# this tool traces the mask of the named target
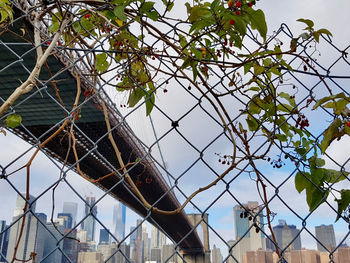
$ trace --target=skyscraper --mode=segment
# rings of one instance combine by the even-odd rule
[[[241,239],[233,249],[233,254],[241,263],[243,254],[249,251],[254,251],[260,249],[266,250],[266,245],[265,238],[261,230],[264,230],[263,223],[263,215],[257,202],[253,202],[249,201],[247,204],[243,204],[243,207],[236,205],[233,210],[234,210],[234,216],[235,234],[236,240]],[[254,217],[256,217],[256,224],[261,228],[257,230],[254,226]]]
[[[87,240],[90,241],[94,241],[95,233],[95,227],[96,221],[94,217],[98,216],[97,215],[97,207],[95,204],[95,197],[91,196],[87,196],[89,197],[86,197],[85,211],[85,216],[87,216],[83,222],[82,223],[82,229],[87,231]]]
[[[166,238],[165,234],[158,229],[158,228],[153,225],[152,224],[151,235],[151,248],[162,248],[162,246],[166,244]]]
[[[26,193],[21,193],[21,195],[17,195],[16,203],[16,207],[15,208],[13,217],[16,217],[23,214],[23,210],[25,206],[26,200],[25,201]],[[30,205],[31,205],[30,209],[34,212],[36,207],[36,203],[31,203],[34,201],[35,197],[31,195],[29,197],[29,201],[27,207],[28,210]],[[24,198],[21,197],[23,196]]]
[[[10,230],[8,229],[7,231],[6,228],[7,228],[6,221],[0,220],[0,257],[0,262],[6,261],[5,260],[7,253],[8,243]]]
[[[223,262],[223,257],[221,253],[220,248],[217,248],[216,245],[214,245],[212,251],[212,263],[218,263]]]
[[[63,244],[65,240],[62,241],[58,243],[58,239],[59,241],[62,237],[62,234],[60,233],[64,233],[65,226],[56,224],[55,227],[51,222],[46,224],[46,228],[47,227],[49,231],[45,231],[45,237],[44,248],[43,257],[47,257],[41,262],[44,263],[61,263],[62,261],[62,252],[58,249],[63,249]]]
[[[58,213],[57,216],[58,218],[62,218],[63,220],[63,227],[66,228],[71,229],[73,226],[72,214],[70,213]]]
[[[109,229],[108,230],[106,229],[100,229],[99,245],[100,244],[109,244],[110,242]]]
[[[24,219],[24,226],[21,238],[19,242],[17,251],[16,258],[22,260],[26,260],[30,259],[32,251],[36,253],[36,259],[39,263],[43,257],[46,230],[43,226],[46,222],[47,219],[45,214],[35,214],[35,204],[30,207],[31,212],[27,213],[24,217],[23,213],[23,209],[25,204],[25,200],[18,194],[17,198],[13,221],[17,222],[11,226],[9,238],[7,256],[6,255],[7,260],[11,262],[14,255],[14,251],[19,239],[21,231],[22,222]],[[30,202],[35,199],[33,196],[30,196]],[[31,260],[26,262],[33,262]],[[40,224],[39,219],[41,222]]]
[[[317,242],[317,249],[320,251],[327,251],[326,248],[329,250],[331,250],[335,248],[336,246],[335,234],[334,230],[333,225],[327,225],[321,224],[323,225],[317,226],[315,227],[316,239],[320,242]]]
[[[299,234],[301,230],[297,229],[295,225],[287,225],[286,221],[284,220],[278,220],[279,224],[278,225],[273,227],[273,229],[276,239],[278,246],[282,249],[288,248],[287,249],[287,251],[292,250],[301,250],[301,239]],[[269,240],[267,242],[267,247],[273,250],[275,249],[275,247],[273,243]],[[295,237],[295,239],[291,245],[288,244],[294,239]]]
[[[117,238],[118,242],[123,239],[125,238],[125,233],[126,213],[126,206],[123,204],[119,202],[117,203],[119,204],[115,204],[113,212],[113,220],[114,236]]]
[[[78,204],[73,202],[64,202],[63,206],[63,210],[62,212],[67,214],[71,214],[72,218],[72,226],[73,228],[76,224],[76,220],[77,214]]]

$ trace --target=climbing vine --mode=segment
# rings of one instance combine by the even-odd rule
[[[278,42],[273,44],[269,41],[264,12],[256,7],[256,1],[238,0],[191,1],[185,3],[186,12],[181,19],[174,16],[177,2],[165,0],[160,3],[141,0],[113,0],[108,2],[96,0],[86,1],[74,0],[39,1],[35,7],[30,9],[35,18],[33,24],[38,28],[43,19],[49,20],[46,40],[38,33],[35,37],[35,44],[38,48],[36,67],[26,82],[16,89],[0,108],[0,116],[7,114],[9,108],[19,97],[28,92],[34,87],[41,68],[49,55],[53,53],[55,48],[66,50],[77,48],[92,52],[92,56],[86,56],[86,61],[89,66],[89,76],[94,83],[98,80],[106,83],[105,76],[112,73],[116,63],[125,65],[126,70],[116,74],[115,82],[108,84],[127,96],[127,105],[132,108],[144,102],[147,116],[157,104],[156,93],[162,89],[156,82],[159,75],[186,79],[211,105],[232,143],[232,153],[220,158],[220,162],[227,164],[227,168],[215,181],[193,193],[177,211],[162,211],[148,203],[138,190],[138,186],[127,175],[126,179],[146,207],[158,213],[169,214],[180,212],[195,195],[213,186],[242,162],[248,160],[257,177],[257,187],[269,218],[270,212],[265,183],[254,163],[258,160],[270,160],[275,168],[279,168],[283,163],[281,159],[271,161],[268,155],[272,145],[278,144],[285,159],[292,161],[298,171],[295,177],[295,187],[299,193],[305,190],[307,203],[310,211],[317,209],[334,190],[339,192],[335,198],[338,205],[337,221],[350,204],[350,189],[335,190],[336,186],[350,174],[344,170],[324,169],[325,161],[322,156],[333,141],[350,134],[350,97],[344,93],[333,94],[332,90],[318,73],[314,65],[305,57],[296,52],[303,43],[312,41],[316,43],[321,41],[321,36],[333,36],[327,29],[316,29],[312,20],[304,19],[297,20],[306,26],[302,34],[292,40],[287,48]],[[272,80],[278,78],[280,83],[284,83],[283,71],[294,71],[287,61],[291,58],[300,61],[305,71],[310,71],[322,81],[325,90],[328,94],[324,97],[316,100],[312,92],[304,103],[296,103],[297,94],[286,91]],[[318,140],[310,136],[308,129],[310,122],[303,112],[307,107],[315,111],[324,108],[331,109],[336,117],[324,130],[322,138]],[[249,102],[243,110],[245,121],[233,122],[228,108],[224,106],[223,99],[234,94],[238,94],[249,98]],[[11,29],[14,8],[8,0],[0,0],[0,29],[4,32]],[[209,86],[214,68],[218,68],[223,72],[227,70],[235,70],[224,90],[215,90]],[[250,150],[250,137],[256,133],[267,138],[269,145],[264,153],[257,155]],[[166,26],[174,20],[187,26],[171,38],[162,31],[162,25]],[[260,44],[256,50],[248,50],[244,43],[247,33],[251,29],[258,35],[256,39]],[[8,114],[4,122],[4,127],[14,128],[21,124],[21,116],[15,113]],[[157,63],[166,58],[171,64],[174,70],[167,71],[157,67]],[[237,158],[237,142],[244,146],[246,158]],[[114,147],[121,167],[126,171],[124,162],[121,158],[120,153],[113,142],[113,138],[109,138]],[[161,44],[157,46],[147,45],[147,38],[153,38]],[[79,113],[73,110],[71,121],[77,121]],[[96,91],[85,91],[84,95],[88,97]],[[108,127],[108,117],[105,113],[106,123]],[[100,108],[106,113],[105,105]],[[242,72],[244,76],[239,75],[238,70]]]

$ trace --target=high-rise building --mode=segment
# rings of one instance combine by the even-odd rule
[[[0,262],[4,262],[7,254],[7,252],[9,237],[10,229],[7,229],[6,221],[2,220],[0,220]]]
[[[136,262],[143,262],[144,256],[144,248],[143,235],[142,236],[143,230],[143,224],[142,219],[137,219],[136,228]]]
[[[136,249],[136,240],[137,232],[136,227],[132,227],[134,226],[130,227],[130,258],[132,262],[136,262],[137,258]]]
[[[26,194],[27,193],[21,193],[21,195],[17,195],[16,203],[16,207],[15,208],[13,217],[16,217],[23,214],[24,211],[23,210],[27,201],[25,200]],[[30,194],[29,199],[27,206],[27,210],[31,209],[31,211],[35,212],[36,203],[33,203],[33,202],[35,199],[35,197],[31,195]]]
[[[62,218],[63,220],[63,227],[66,228],[71,229],[73,227],[73,223],[71,222],[73,222],[72,215],[71,213],[58,213],[57,216],[58,218]]]
[[[72,226],[73,228],[76,224],[77,212],[78,208],[78,204],[73,202],[64,202],[63,206],[63,210],[62,213],[69,214],[71,214],[72,218]]]
[[[109,228],[108,230],[106,229],[100,229],[99,245],[100,244],[108,244],[110,243],[110,239]]]
[[[73,230],[69,229],[65,229],[64,232],[65,235],[69,234],[67,236],[71,238],[65,238],[63,241],[63,250],[65,254],[65,256],[62,256],[62,263],[77,262],[78,254],[78,244],[82,243],[77,241],[76,239],[77,231],[76,229]]]
[[[58,242],[62,237],[62,235],[64,232],[65,227],[62,225],[57,225],[56,223],[55,227],[52,223],[47,223],[46,226],[48,230],[49,231],[45,231],[45,236],[44,249],[43,256],[45,259],[41,262],[44,263],[61,263],[62,261],[62,253],[59,249],[63,250],[63,244],[64,240],[58,243]]]
[[[249,251],[255,251],[260,249],[265,250],[266,248],[266,243],[265,238],[263,232],[264,228],[263,221],[263,215],[257,202],[253,202],[249,201],[248,203],[243,205],[243,207],[238,205],[234,206],[234,218],[235,234],[236,240],[240,241],[234,246],[233,250],[233,254],[241,263],[243,254]],[[254,224],[258,225],[260,227],[255,229]],[[255,217],[256,222],[253,221]]]
[[[294,250],[301,250],[302,246],[301,244],[300,231],[301,230],[297,229],[295,225],[287,225],[286,221],[284,220],[278,220],[279,224],[278,225],[273,227],[274,234],[277,242],[277,245],[282,249],[287,251]],[[266,245],[267,249],[275,250],[275,246],[271,240],[271,236],[270,235],[270,239],[266,239]],[[289,244],[293,241],[291,240],[294,240],[292,244]]]
[[[12,220],[17,222],[11,226],[9,238],[7,256],[6,255],[7,260],[11,262],[14,256],[15,247],[18,243],[18,248],[15,257],[20,260],[28,260],[25,262],[34,262],[30,260],[32,252],[35,252],[37,262],[41,261],[43,257],[46,230],[43,225],[45,225],[47,219],[46,215],[41,213],[35,214],[34,213],[32,205],[31,211],[25,215],[21,214],[17,215]],[[24,207],[25,202],[16,202],[16,206],[19,205],[23,205]],[[24,226],[22,232],[22,222],[24,219]],[[19,207],[16,207],[16,211],[20,211]],[[18,200],[24,200],[19,196]],[[23,233],[20,239],[19,238],[21,232]],[[23,206],[22,208],[22,214],[23,212]]]
[[[320,251],[325,251],[334,249],[336,246],[335,234],[334,230],[333,225],[327,225],[321,224],[323,225],[317,226],[316,225],[315,230],[317,242],[317,249]]]
[[[123,204],[119,202],[114,206],[113,215],[113,220],[114,236],[117,238],[118,242],[125,238],[125,234],[126,214],[126,206]]]
[[[95,228],[96,222],[95,218],[97,215],[97,207],[95,204],[95,197],[91,196],[87,196],[89,197],[86,197],[85,212],[85,216],[87,216],[83,222],[82,223],[82,229],[87,231],[87,240],[90,241],[94,241],[95,233]]]
[[[216,245],[214,245],[212,251],[212,263],[219,263],[223,262],[223,257],[219,248],[216,247]]]
[[[162,246],[166,244],[166,237],[164,233],[163,235],[163,232],[153,225],[152,224],[151,233],[151,249],[154,248],[162,248]]]
[[[146,228],[147,226],[146,222],[143,222],[142,225],[142,236],[143,250],[143,255],[144,261],[148,261],[149,257],[150,257],[150,253],[149,240],[147,230]]]

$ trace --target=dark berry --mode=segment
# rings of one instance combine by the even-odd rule
[[[231,19],[230,22],[231,25],[234,25],[235,24],[235,20]]]

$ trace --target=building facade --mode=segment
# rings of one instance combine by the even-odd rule
[[[87,231],[87,240],[90,241],[94,241],[95,237],[95,233],[96,223],[95,217],[97,216],[97,207],[95,204],[95,197],[91,196],[87,196],[85,200],[86,201],[85,208],[85,216],[87,216],[83,222],[82,223],[82,229]]]
[[[320,252],[321,251],[333,250],[336,246],[335,234],[334,230],[333,225],[325,225],[321,224],[323,225],[317,226],[315,227],[315,231],[316,237],[319,242],[317,242],[317,248]]]
[[[0,262],[4,262],[6,258],[8,245],[10,229],[7,229],[6,221],[2,220],[0,220]]]
[[[263,233],[264,229],[264,222],[263,215],[257,202],[253,202],[249,201],[247,204],[243,204],[243,206],[237,205],[233,208],[234,216],[234,222],[236,242],[233,246],[232,252],[235,258],[240,262],[242,262],[243,255],[248,251],[266,250],[266,243],[265,238]],[[258,229],[254,227],[254,223],[260,227]]]
[[[70,213],[58,213],[57,216],[60,220],[60,218],[63,219],[63,227],[65,228],[69,228],[70,230],[73,226],[73,221],[72,214]]]
[[[297,226],[293,225],[287,225],[286,221],[284,220],[278,220],[279,224],[278,225],[273,227],[273,230],[276,238],[277,244],[280,248],[287,251],[296,250],[301,250],[302,248],[301,240],[300,235],[300,230],[295,227]],[[272,241],[271,242],[272,238],[270,235],[270,239],[266,239],[266,245],[267,249],[274,250],[275,250],[275,246]]]
[[[71,214],[72,218],[72,226],[73,228],[76,224],[77,214],[78,208],[78,204],[73,202],[64,202],[63,207],[63,209],[62,213],[69,214]]]
[[[100,229],[99,244],[108,244],[110,243],[110,239],[109,228],[108,230],[106,229]]]
[[[119,202],[114,206],[113,215],[113,220],[114,236],[117,238],[118,242],[125,238],[125,234],[126,214],[126,206],[123,204]]]
[[[212,257],[212,261],[210,262],[215,263],[222,263],[223,261],[223,257],[219,248],[216,247],[216,245],[214,245],[211,253]]]

